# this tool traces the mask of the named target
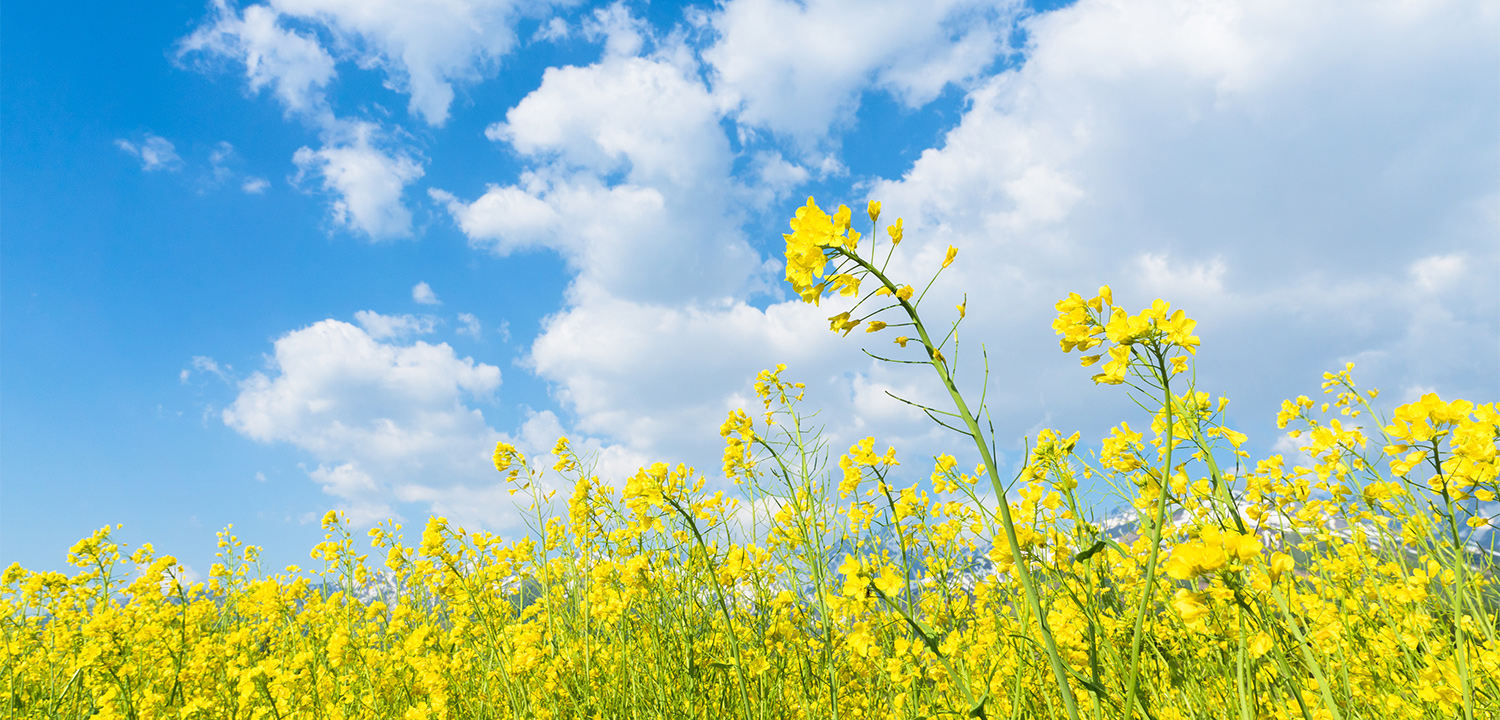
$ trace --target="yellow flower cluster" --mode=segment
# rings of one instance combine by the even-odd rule
[[[889,448],[884,456],[877,455],[873,450],[874,437],[868,437],[858,443],[850,447],[848,453],[841,456],[838,463],[844,477],[839,486],[840,497],[845,497],[855,493],[863,477],[863,468],[891,467],[900,464],[896,460],[894,447]]]
[[[1450,494],[1461,501],[1473,491],[1484,501],[1492,501],[1496,495],[1485,485],[1493,485],[1500,470],[1495,446],[1490,441],[1500,420],[1493,404],[1477,407],[1466,399],[1445,403],[1436,394],[1428,393],[1416,402],[1399,407],[1384,432],[1394,441],[1384,449],[1391,457],[1390,464],[1392,475],[1406,477],[1425,460],[1435,469],[1428,482],[1434,491]]]
[[[1224,567],[1232,560],[1243,562],[1254,560],[1261,554],[1262,545],[1255,535],[1223,530],[1214,526],[1203,527],[1199,540],[1180,544],[1174,549],[1171,557],[1164,566],[1164,572],[1170,577],[1180,580],[1191,580]]]
[[[850,230],[851,212],[847,206],[841,206],[832,217],[817,206],[813,198],[809,197],[806,205],[798,209],[790,223],[793,233],[783,235],[786,243],[786,279],[805,301],[814,302],[822,296],[830,282],[837,286],[844,286],[846,294],[858,294],[858,282],[846,274],[835,275],[826,282],[818,282],[823,276],[829,259],[826,251],[842,248],[854,249],[858,244],[859,232]]]
[[[1052,326],[1061,337],[1060,345],[1064,352],[1085,351],[1102,346],[1106,341],[1113,344],[1103,352],[1084,356],[1079,361],[1086,368],[1106,358],[1101,372],[1093,377],[1094,382],[1104,384],[1120,384],[1125,381],[1132,354],[1132,346],[1139,345],[1184,350],[1195,355],[1200,339],[1192,333],[1197,323],[1180,310],[1171,311],[1170,303],[1157,298],[1151,306],[1134,315],[1113,305],[1112,290],[1104,285],[1096,296],[1087,300],[1074,293],[1056,303],[1058,315]],[[1187,358],[1179,354],[1169,354],[1164,357],[1172,366],[1163,369],[1170,374],[1181,373],[1186,366]]]
[[[732,411],[720,428],[720,435],[725,439],[726,445],[723,456],[723,467],[726,477],[733,479],[753,469],[752,455],[755,436],[752,420],[744,410]]]
[[[798,208],[790,222],[792,233],[785,234],[786,279],[805,302],[818,304],[825,295],[836,293],[839,297],[861,299],[863,282],[873,276],[881,283],[872,296],[893,296],[903,303],[911,301],[915,290],[910,286],[895,286],[886,282],[884,276],[870,263],[873,258],[861,256],[859,244],[861,234],[851,228],[852,211],[843,204],[830,216],[810,196],[805,206]],[[847,335],[869,319],[853,317],[853,311],[845,311],[828,318],[831,331]],[[894,249],[904,237],[904,222],[899,218],[885,229]],[[867,206],[867,214],[872,224],[878,222],[881,210],[879,201],[871,201]],[[946,268],[953,263],[958,250],[949,246],[939,268]],[[866,325],[866,332],[877,332],[888,326],[887,322],[876,320]],[[896,340],[904,347],[907,337]],[[835,264],[830,273],[828,267],[830,262]],[[961,316],[966,308],[960,305]]]

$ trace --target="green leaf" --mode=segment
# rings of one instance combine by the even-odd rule
[[[989,693],[987,690],[984,695],[978,700],[968,713],[968,717],[978,718],[981,720],[987,720],[987,715],[984,708],[986,703],[989,698]]]
[[[1075,555],[1075,561],[1082,562],[1088,560],[1108,546],[1109,544],[1106,540],[1102,539],[1097,541],[1088,548],[1080,552]]]

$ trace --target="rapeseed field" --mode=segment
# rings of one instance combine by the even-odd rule
[[[964,396],[955,378],[956,334],[969,309],[922,306],[926,292],[886,274],[904,234],[901,219],[864,239],[846,206],[829,215],[809,198],[786,234],[786,279],[807,303],[837,294],[854,306],[829,318],[832,331],[878,339],[878,359],[929,366],[952,403],[923,411],[973,441],[972,457],[909,458],[869,437],[841,452],[821,440],[802,388],[779,366],[756,379],[760,407],[732,412],[719,429],[725,443],[722,472],[738,491],[708,491],[710,477],[684,465],[644,467],[620,486],[601,480],[563,438],[545,460],[499,445],[494,464],[534,522],[534,534],[511,541],[430,518],[414,543],[391,521],[358,538],[338,513],[328,513],[312,571],[265,569],[255,548],[226,530],[207,582],[185,584],[179,562],[147,545],[127,553],[105,527],[70,549],[75,574],[3,571],[3,715],[33,718],[644,718],[1090,718],[1209,719],[1495,718],[1500,711],[1500,604],[1492,552],[1471,539],[1497,495],[1497,407],[1433,395],[1387,410],[1344,369],[1323,375],[1321,397],[1286,400],[1277,421],[1302,443],[1310,463],[1248,456],[1245,436],[1222,422],[1227,401],[1194,384],[1195,321],[1160,299],[1135,313],[1115,305],[1109,288],[1059,300],[1054,329],[1104,392],[1126,392],[1143,408],[1094,448],[1079,447],[1079,435],[1045,429],[1030,439],[1023,470],[1001,477],[983,399]],[[1107,482],[1133,509],[1103,518],[1077,491],[1082,479]],[[543,490],[548,469],[573,483],[570,496]],[[958,258],[951,247],[925,288]],[[871,202],[866,215],[878,231],[881,206]]]

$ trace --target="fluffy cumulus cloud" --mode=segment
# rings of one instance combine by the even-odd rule
[[[378,125],[362,122],[343,123],[338,131],[327,133],[333,138],[318,149],[303,147],[294,152],[293,161],[298,169],[298,180],[314,175],[321,178],[320,187],[335,198],[331,206],[331,219],[337,225],[378,240],[409,236],[412,228],[412,214],[402,201],[405,187],[424,175],[422,162],[403,151],[382,147]]]
[[[255,372],[240,383],[238,397],[221,413],[224,423],[254,441],[287,443],[305,450],[319,463],[309,476],[344,503],[344,507],[363,519],[390,512],[392,501],[443,494],[456,487],[493,485],[494,470],[488,467],[488,452],[502,436],[487,425],[478,404],[490,400],[502,383],[499,368],[458,356],[447,343],[402,342],[403,335],[423,330],[421,321],[362,313],[359,317],[365,328],[330,319],[288,333],[276,341],[266,370]],[[501,511],[487,508],[475,510],[493,512],[484,519],[495,523]]]
[[[911,108],[931,102],[949,83],[960,83],[978,76],[1004,52],[1012,21],[1022,4],[1003,0],[944,0],[916,3],[899,0],[729,0],[706,19],[717,38],[702,54],[712,70],[716,90],[737,108],[741,123],[794,137],[807,146],[823,138],[831,126],[849,122],[861,94],[873,88],[887,90]]]
[[[520,249],[549,248],[562,254],[576,273],[574,293],[660,304],[733,297],[758,270],[759,261],[744,239],[736,200],[746,192],[731,176],[733,158],[715,100],[683,55],[668,51],[648,57],[611,54],[590,66],[547,69],[540,86],[486,131],[491,140],[507,144],[532,164],[517,184],[493,185],[479,198],[467,202],[439,189],[432,192],[474,244],[503,255]],[[637,31],[631,25],[615,20],[612,37]],[[641,44],[637,38],[609,46],[633,48]]]
[[[370,2],[363,0],[272,0],[270,6],[283,15],[316,25],[335,38],[339,46],[348,48],[364,66],[382,68],[389,88],[410,96],[409,110],[429,124],[441,126],[446,122],[455,96],[455,85],[473,84],[497,69],[500,61],[516,44],[514,24],[523,14],[540,15],[552,4],[543,0],[425,0],[418,2]]]
[[[797,345],[787,317],[770,318],[745,304],[747,293],[767,289],[771,275],[742,232],[742,205],[755,194],[733,175],[734,157],[722,124],[721,105],[703,81],[692,55],[674,41],[645,38],[643,25],[617,5],[596,12],[585,27],[605,44],[604,58],[588,67],[549,68],[539,86],[486,131],[491,140],[508,145],[530,163],[518,183],[491,186],[481,197],[467,201],[440,190],[432,191],[473,245],[502,255],[542,247],[562,254],[574,274],[566,306],[546,320],[527,360],[529,369],[554,384],[556,394],[577,417],[576,429],[614,442],[616,457],[645,458],[649,452],[679,448],[684,429],[707,437],[727,409],[722,377],[738,374],[743,386],[760,369],[756,344],[773,337],[782,345]]]
[[[1049,299],[1113,282],[1118,299],[1140,306],[1159,296],[1174,300],[1200,319],[1206,377],[1216,389],[1250,401],[1246,422],[1259,422],[1279,396],[1313,390],[1321,372],[1358,359],[1370,380],[1389,386],[1439,382],[1452,393],[1481,394],[1496,378],[1478,365],[1497,345],[1493,298],[1472,280],[1500,272],[1494,238],[1497,189],[1497,99],[1468,89],[1494,83],[1496,13],[1476,3],[1339,3],[1314,7],[1296,3],[1160,2],[1124,4],[1087,1],[1027,20],[1026,63],[977,87],[962,122],[900,179],[879,183],[870,193],[908,214],[909,234],[929,255],[950,242],[964,251],[953,288],[969,290],[983,336],[1028,338],[1023,347],[999,356],[1031,377],[1047,377],[1041,366],[1062,359],[1040,355]],[[1429,351],[1439,332],[1448,339],[1439,357]]]
[[[225,0],[213,0],[212,19],[182,40],[179,49],[179,57],[223,58],[243,64],[245,77],[250,90],[257,93],[268,87],[289,113],[320,116],[329,114],[325,89],[336,77],[335,60],[313,34],[289,29],[282,24],[276,9],[265,5],[252,5],[239,12]]]
[[[553,385],[555,396],[575,417],[574,429],[603,439],[622,457],[687,460],[712,469],[718,426],[727,411],[756,404],[749,387],[757,372],[785,361],[797,379],[810,381],[821,401],[838,405],[839,438],[863,426],[910,424],[910,413],[884,395],[886,390],[912,391],[911,384],[892,385],[883,371],[854,375],[848,369],[863,366],[857,347],[827,333],[827,310],[799,304],[751,305],[755,299],[778,298],[779,263],[752,250],[742,232],[744,208],[761,205],[808,178],[808,172],[773,151],[756,151],[748,180],[735,170],[722,101],[702,80],[702,68],[672,40],[650,37],[616,5],[595,14],[589,27],[606,38],[604,58],[591,66],[548,69],[539,86],[487,131],[491,140],[508,145],[530,163],[517,183],[491,186],[480,198],[466,201],[440,189],[432,192],[475,246],[501,254],[544,247],[562,254],[574,273],[564,308],[547,318],[526,359],[527,368]],[[930,428],[898,430],[926,436]],[[855,418],[856,405],[870,412]]]

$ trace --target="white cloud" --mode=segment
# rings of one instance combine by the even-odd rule
[[[720,308],[680,308],[610,299],[594,299],[550,318],[532,347],[530,361],[535,372],[555,383],[557,397],[576,413],[580,430],[608,436],[640,451],[662,450],[678,431],[710,435],[728,410],[723,399],[727,392],[744,390],[771,355],[793,364],[834,350],[830,339],[809,332],[815,310],[777,304],[769,315],[743,304]],[[680,348],[683,352],[662,358],[659,349]]]
[[[735,295],[758,270],[759,261],[742,236],[736,200],[749,195],[730,178],[732,159],[716,103],[692,69],[670,54],[652,58],[608,56],[593,66],[547,69],[541,85],[486,131],[490,139],[507,142],[534,165],[515,185],[493,186],[479,199],[467,203],[444,191],[432,191],[431,197],[444,204],[472,244],[503,254],[541,246],[559,251],[578,274],[571,290],[575,296],[592,293],[650,302],[688,298],[713,299]]]
[[[307,473],[310,479],[319,485],[323,492],[338,498],[343,502],[338,509],[346,513],[350,523],[357,527],[373,526],[387,519],[400,519],[386,500],[392,496],[390,489],[359,468],[358,462],[347,462],[333,466],[322,464]]]
[[[733,179],[733,160],[718,103],[699,78],[696,66],[670,43],[648,58],[622,54],[645,45],[640,26],[617,5],[594,16],[595,34],[609,34],[613,48],[594,66],[548,69],[541,85],[486,131],[490,139],[512,145],[531,165],[515,185],[493,186],[479,199],[467,203],[444,191],[433,191],[474,245],[502,254],[533,248],[556,249],[575,272],[566,307],[547,320],[526,361],[536,373],[554,384],[556,396],[579,417],[574,430],[602,437],[601,462],[626,476],[635,469],[627,464],[683,455],[683,448],[701,449],[728,410],[727,394],[748,392],[748,382],[783,349],[797,347],[796,357],[806,357],[807,348],[826,347],[824,337],[806,331],[827,326],[816,309],[786,308],[769,315],[745,304],[746,295],[767,289],[776,265],[766,266],[743,238],[739,204],[765,200]],[[765,173],[789,185],[807,173],[774,154],[757,160]]]
[[[397,490],[397,496],[402,502],[423,504],[433,516],[447,518],[455,527],[509,530],[524,532],[526,528],[515,506],[521,496],[510,496],[508,485],[497,484],[458,484],[446,486],[414,485],[403,486]]]
[[[467,335],[476,339],[481,338],[482,328],[481,323],[475,315],[467,313],[461,313],[456,317],[463,326],[456,330],[460,335]]]
[[[768,151],[757,152],[753,160],[756,185],[761,191],[760,204],[765,205],[788,196],[796,188],[806,183],[810,177],[809,171],[803,166],[787,161],[780,152]]]
[[[1426,292],[1440,292],[1453,286],[1462,279],[1466,271],[1466,259],[1461,253],[1422,258],[1411,265],[1409,271],[1419,289]]]
[[[411,290],[412,299],[419,304],[428,305],[440,305],[442,304],[428,283],[424,281],[416,284]]]
[[[583,34],[590,41],[605,40],[605,54],[619,56],[633,56],[639,54],[650,31],[649,26],[643,21],[633,16],[622,1],[617,1],[608,6],[596,9],[592,16],[583,23]]]
[[[386,518],[400,518],[404,504],[416,504],[420,513],[444,515],[460,525],[509,532],[524,532],[524,522],[507,487],[490,462],[494,444],[502,440],[513,444],[544,470],[551,465],[546,457],[559,437],[569,434],[551,411],[530,411],[512,435],[492,429],[477,405],[492,400],[501,383],[499,368],[458,356],[447,344],[403,343],[400,336],[425,320],[358,312],[357,317],[368,329],[331,319],[288,333],[276,341],[266,369],[240,381],[238,397],[219,415],[225,424],[246,437],[265,443],[287,443],[308,453],[316,465],[300,468],[358,526],[370,526]],[[574,449],[596,460],[598,471],[613,479],[626,477],[647,460],[642,454],[572,432]],[[560,486],[560,478],[548,469],[538,485],[542,491]]]
[[[355,315],[356,321],[374,340],[383,340],[393,338],[402,338],[407,336],[429,334],[434,330],[437,320],[434,316],[398,315],[384,315],[371,311],[357,311]]]
[[[489,139],[506,141],[524,155],[534,157],[556,154],[560,165],[602,173],[624,171],[632,182],[668,183],[681,186],[709,177],[724,178],[729,160],[727,140],[717,122],[719,116],[716,102],[689,68],[680,67],[667,58],[609,57],[597,64],[585,67],[548,68],[540,86],[507,113],[505,122],[492,125],[486,132]]]
[[[717,475],[722,442],[716,430],[729,410],[760,408],[751,387],[758,372],[784,362],[786,379],[806,383],[809,402],[804,410],[818,410],[817,421],[831,447],[839,450],[867,434],[898,447],[917,466],[926,451],[954,451],[954,442],[906,406],[884,395],[887,390],[914,401],[937,405],[946,400],[933,379],[870,366],[858,347],[864,337],[844,338],[828,332],[827,316],[839,311],[834,301],[821,308],[801,303],[775,303],[762,310],[738,301],[710,308],[700,305],[672,306],[595,298],[550,317],[530,350],[529,368],[553,384],[555,396],[577,417],[575,429],[651,460],[687,461],[711,476]],[[883,353],[893,334],[870,336],[874,349]]]
[[[194,356],[191,361],[191,368],[181,370],[179,377],[181,382],[186,383],[194,371],[210,374],[225,382],[229,382],[230,378],[228,373],[232,371],[232,367],[219,365],[213,358],[205,356]]]
[[[240,174],[231,166],[239,162],[238,153],[232,144],[221,140],[209,154],[209,166],[210,178],[207,182],[208,187],[219,187],[234,180]],[[253,195],[263,194],[270,184],[266,179],[248,175],[238,182],[242,193]]]
[[[1320,373],[1358,355],[1365,378],[1400,386],[1409,376],[1444,380],[1453,392],[1473,394],[1496,376],[1472,362],[1500,342],[1491,320],[1497,303],[1472,287],[1446,280],[1464,266],[1500,273],[1484,208],[1500,180],[1494,166],[1473,159],[1496,155],[1497,101],[1468,93],[1500,59],[1485,34],[1495,32],[1497,15],[1464,2],[1307,5],[1295,3],[1159,2],[1121,4],[1087,0],[1029,19],[1026,63],[975,88],[962,122],[900,179],[879,183],[869,192],[891,212],[906,215],[907,237],[918,262],[951,243],[962,250],[946,293],[970,292],[971,336],[1009,339],[991,359],[1030,379],[1065,422],[1097,422],[1087,400],[1100,392],[1050,369],[1068,362],[1045,348],[1051,299],[1111,282],[1118,300],[1136,306],[1164,297],[1196,316],[1205,344],[1200,381],[1243,401],[1245,423],[1268,423],[1281,396],[1314,388]],[[1457,347],[1437,358],[1428,351],[1440,336]],[[1453,297],[1420,299],[1437,288]]]
[[[567,39],[572,34],[567,22],[559,17],[554,17],[539,27],[531,40],[536,41],[546,41],[555,42]]]
[[[221,414],[226,425],[257,442],[285,442],[307,451],[320,464],[308,475],[330,493],[342,499],[351,513],[372,517],[390,512],[389,502],[416,487],[485,486],[497,480],[488,458],[501,434],[488,427],[481,411],[470,403],[490,399],[502,382],[499,368],[457,356],[447,344],[385,342],[362,328],[330,318],[277,339],[267,371],[254,373],[240,383],[238,398]],[[481,509],[493,523],[508,517],[508,506]]]
[[[1309,450],[1310,446],[1307,438],[1294,438],[1287,434],[1280,434],[1276,439],[1270,450],[1274,453],[1282,455],[1285,459],[1294,465],[1306,468],[1312,468],[1316,463]]]
[[[335,224],[377,240],[411,235],[411,212],[402,203],[404,188],[424,175],[423,162],[411,148],[401,148],[375,122],[337,117],[327,93],[338,76],[338,62],[352,59],[359,68],[381,70],[389,88],[409,95],[409,111],[433,127],[445,125],[455,96],[455,85],[474,83],[493,73],[516,44],[513,24],[524,15],[545,15],[553,4],[569,5],[571,0],[425,0],[418,2],[367,2],[363,0],[273,0],[240,8],[225,0],[212,0],[209,15],[200,27],[178,43],[177,58],[205,63],[225,59],[242,65],[252,94],[269,87],[288,113],[309,122],[323,136],[320,149],[300,148],[293,157],[299,175],[320,174],[323,188],[335,195],[330,211]],[[248,178],[241,186],[245,193],[260,194],[268,185],[262,178]],[[121,140],[120,146],[141,157],[147,150]],[[158,167],[143,157],[148,170]]]
[[[1141,273],[1140,283],[1154,295],[1176,298],[1181,302],[1190,299],[1213,299],[1224,292],[1224,277],[1228,269],[1220,258],[1191,264],[1185,268],[1176,264],[1165,254],[1142,253],[1136,260]]]
[[[380,68],[385,75],[387,87],[410,96],[409,111],[436,127],[445,124],[455,95],[455,86],[475,83],[498,68],[501,59],[517,45],[513,26],[521,16],[545,14],[552,3],[541,0],[426,0],[419,2],[369,2],[365,0],[271,0],[276,12],[320,27],[335,39],[335,44],[353,54],[363,68]]]
[[[229,180],[235,174],[226,164],[235,157],[235,151],[231,143],[222,140],[209,156],[211,174],[214,184],[220,184]]]
[[[331,207],[332,220],[338,225],[364,234],[375,240],[410,236],[412,213],[401,203],[405,187],[425,175],[421,164],[405,151],[384,149],[378,145],[380,139],[378,126],[365,122],[349,122],[317,151],[305,146],[297,150],[293,159],[298,168],[298,181],[310,174],[321,175],[323,189],[337,197]]]
[[[141,161],[142,169],[148,173],[160,170],[175,171],[182,169],[182,161],[176,151],[173,143],[161,137],[147,132],[143,140],[138,143],[119,138],[115,142],[117,147]]]
[[[499,61],[517,42],[512,26],[522,15],[545,13],[551,3],[507,0],[436,0],[413,3],[372,3],[349,0],[276,0],[239,9],[224,0],[214,0],[208,20],[179,44],[178,58],[208,61],[225,58],[243,65],[251,93],[270,87],[289,115],[309,121],[323,137],[320,149],[300,148],[293,157],[301,176],[320,174],[323,188],[335,196],[330,209],[335,224],[377,240],[411,235],[411,212],[402,202],[404,188],[424,175],[423,161],[412,149],[394,141],[397,135],[370,121],[337,117],[326,93],[338,75],[338,61],[353,59],[360,68],[382,70],[388,87],[410,96],[410,111],[433,127],[446,123],[456,85],[476,82],[497,69]],[[252,177],[241,186],[246,193],[263,192],[266,182]]]
[[[472,203],[465,203],[450,193],[437,189],[429,190],[429,196],[446,207],[463,232],[475,243],[489,246],[495,253],[504,254],[545,245],[559,223],[559,217],[552,205],[520,187],[491,185],[486,193]],[[545,192],[545,183],[530,175],[532,190],[539,194]]]
[[[1020,3],[964,0],[915,3],[898,0],[813,0],[803,3],[786,0],[729,0],[710,16],[709,23],[719,37],[702,55],[713,69],[715,91],[737,106],[741,123],[792,136],[807,144],[820,140],[831,127],[849,120],[863,91],[872,85],[886,89],[912,108],[931,102],[946,85],[975,77],[1006,49],[1005,38]]]
[[[315,452],[370,446],[379,437],[400,438],[396,444],[377,449],[397,457],[440,439],[411,420],[428,416],[445,417],[444,424],[465,428],[480,415],[462,408],[463,397],[488,397],[500,384],[500,369],[457,357],[447,344],[432,345],[419,341],[409,347],[383,343],[356,326],[329,319],[278,338],[271,362],[272,375],[257,371],[241,383],[241,394],[224,414],[226,423],[248,436],[264,442],[286,441]]]
[[[329,115],[325,90],[336,76],[335,61],[313,35],[299,33],[282,27],[276,10],[264,5],[251,5],[239,13],[225,0],[212,0],[212,19],[180,42],[178,56],[227,57],[243,63],[250,90],[256,93],[269,86],[289,113],[310,116]]]
[[[224,0],[214,0],[209,20],[180,43],[179,57],[226,57],[242,62],[252,93],[270,86],[289,113],[315,118],[331,116],[325,91],[337,76],[337,61],[353,59],[361,68],[382,70],[388,87],[409,96],[409,111],[435,127],[446,123],[455,94],[455,85],[473,84],[494,71],[516,43],[513,25],[524,14],[544,14],[550,3],[509,0],[429,0],[422,2],[365,2],[361,0],[280,0],[246,6],[241,12]],[[300,25],[309,30],[302,33],[288,26]]]

